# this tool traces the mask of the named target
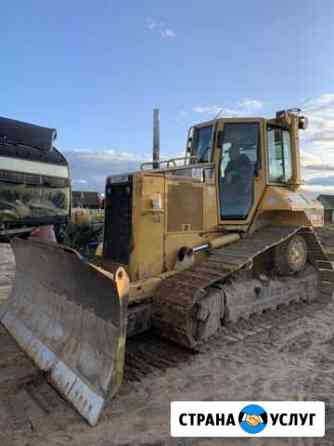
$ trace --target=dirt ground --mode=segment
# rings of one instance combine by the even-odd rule
[[[126,379],[119,395],[106,410],[98,427],[91,428],[61,399],[18,349],[5,332],[1,331],[0,368],[0,444],[17,446],[68,445],[88,446],[135,445],[218,445],[270,444],[274,445],[287,444],[334,444],[334,348],[333,303],[317,302],[309,304],[293,305],[262,316],[229,334],[227,338],[222,334],[216,338],[207,350],[194,356],[182,353],[176,365],[152,372],[139,382]],[[172,439],[169,435],[169,401],[180,400],[253,400],[306,399],[325,400],[327,406],[326,439],[308,440],[303,443],[286,439]],[[145,347],[148,336],[137,339]]]
[[[19,350],[4,330],[0,329],[0,446],[61,446],[65,445],[84,446],[124,446],[128,445],[155,446],[258,445],[334,445],[334,304],[332,300],[321,298],[316,302],[295,304],[257,316],[238,324],[234,329],[219,334],[203,351],[194,355],[159,340],[153,340],[150,334],[138,337],[136,341],[129,341],[124,383],[120,392],[105,411],[99,424],[94,428],[89,427],[77,414],[45,381],[42,376]],[[321,400],[326,402],[326,437],[317,439],[268,439],[264,438],[240,439],[172,439],[169,434],[169,403],[174,400],[300,400]],[[140,363],[149,357],[146,351],[157,352],[166,367],[150,367]]]

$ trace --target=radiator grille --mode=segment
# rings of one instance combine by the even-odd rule
[[[130,177],[127,183],[116,184],[107,182],[106,188],[105,211],[104,236],[103,255],[105,260],[108,260],[126,265],[128,264],[131,250],[132,226],[132,178]]]

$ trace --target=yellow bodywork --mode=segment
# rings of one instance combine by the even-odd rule
[[[134,175],[133,182],[134,197],[133,216],[133,248],[128,269],[131,280],[135,281],[145,279],[173,269],[176,261],[176,253],[181,246],[192,246],[200,244],[219,234],[217,215],[217,205],[215,195],[215,184],[195,180],[189,176],[179,176],[167,171],[168,172],[151,173],[141,172]]]

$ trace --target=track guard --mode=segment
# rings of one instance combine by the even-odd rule
[[[41,370],[47,372],[48,379],[91,425],[95,425],[105,404],[117,391],[122,381],[126,336],[127,312],[127,298],[129,287],[129,279],[124,269],[120,267],[112,274],[85,262],[76,251],[50,242],[14,239],[12,243],[16,261],[16,274],[11,297],[0,311],[1,322],[15,339],[20,346],[33,360]]]

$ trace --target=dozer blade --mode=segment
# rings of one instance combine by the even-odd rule
[[[77,252],[51,242],[15,239],[12,243],[16,261],[16,272],[14,284],[10,299],[4,303],[0,310],[1,321],[20,346],[47,375],[48,379],[91,425],[95,425],[105,404],[117,391],[122,381],[126,335],[127,311],[127,298],[129,286],[129,280],[124,268],[119,268],[112,274],[83,261]]]

